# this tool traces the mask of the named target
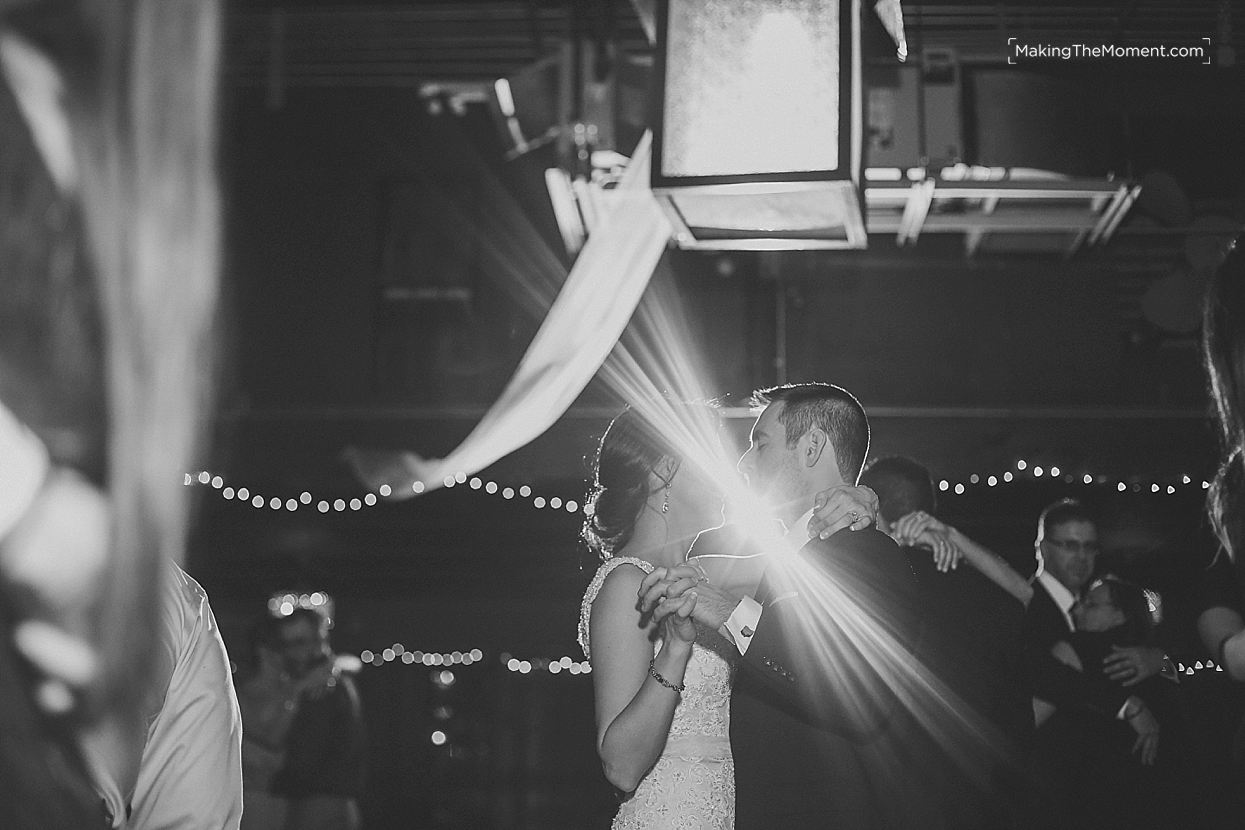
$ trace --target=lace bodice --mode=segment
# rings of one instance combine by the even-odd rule
[[[628,800],[623,802],[613,824],[614,830],[631,830],[635,828],[684,828],[691,830],[728,830],[733,827],[734,805],[733,763],[729,745],[729,705],[733,668],[733,648],[715,634],[697,638],[683,678],[685,689],[675,710],[667,742],[660,759]],[[655,566],[635,557],[613,557],[601,565],[585,593],[579,619],[579,644],[591,662],[590,621],[592,606],[607,576],[620,565],[630,564],[650,574]],[[660,640],[654,643],[654,654],[660,647]]]

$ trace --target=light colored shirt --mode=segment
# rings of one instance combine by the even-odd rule
[[[746,653],[763,612],[763,606],[752,597],[744,596],[734,610],[724,625],[731,639],[741,655]],[[789,526],[782,537],[780,546],[783,553],[795,553],[809,541],[807,531],[809,522],[813,518],[814,511],[811,507],[807,512]],[[790,594],[771,598],[771,605],[789,597]]]
[[[110,769],[103,739],[87,731],[80,743],[96,787],[115,828],[131,830],[238,830],[242,810],[241,749],[241,719],[225,647],[202,586],[171,562],[165,570],[160,599],[160,630],[156,645],[153,692],[144,702],[148,717],[147,736],[132,793],[126,797],[130,774]],[[0,538],[9,532],[33,502],[50,468],[48,450],[37,436],[0,403]]]
[[[0,403],[0,538],[4,537],[17,523],[33,502],[41,487],[49,469],[48,452],[40,439]]]
[[[157,646],[157,677],[168,679],[163,698],[156,696],[133,794],[127,801],[115,780],[96,764],[92,764],[97,788],[113,817],[112,827],[130,830],[237,830],[242,814],[241,719],[225,647],[203,588],[181,569],[170,563],[161,594],[160,630]]]

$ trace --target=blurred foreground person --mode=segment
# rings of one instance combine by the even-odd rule
[[[1204,311],[1202,335],[1203,357],[1209,379],[1210,394],[1222,444],[1222,460],[1208,495],[1208,514],[1220,546],[1212,566],[1200,579],[1200,608],[1196,627],[1205,648],[1234,681],[1245,683],[1245,574],[1242,547],[1245,543],[1245,236],[1238,236],[1211,282]],[[1238,822],[1245,803],[1240,794],[1245,774],[1245,719],[1238,720],[1231,742],[1231,767],[1228,780],[1230,802],[1223,807],[1230,820]]]
[[[1238,237],[1213,279],[1207,295],[1203,323],[1203,357],[1208,374],[1211,397],[1222,443],[1223,457],[1208,497],[1208,512],[1221,549],[1234,564],[1238,589],[1245,585],[1245,563],[1240,552],[1245,542],[1245,246],[1244,237]],[[1199,632],[1206,646],[1236,681],[1245,681],[1245,622],[1239,610],[1226,603],[1209,605],[1198,620]]]
[[[247,807],[241,827],[256,830],[354,830],[360,823],[358,802],[364,788],[365,738],[360,698],[354,682],[331,652],[328,639],[329,620],[312,609],[298,608],[286,616],[263,618],[255,635],[253,673],[238,685],[244,727],[243,764]]]
[[[7,828],[236,827],[240,810],[236,705],[227,686],[227,663],[201,589],[168,562],[183,558],[189,505],[181,477],[194,465],[208,395],[217,291],[218,203],[214,172],[218,6],[211,0],[133,0],[107,3],[67,0],[0,0],[0,736],[0,826]]]

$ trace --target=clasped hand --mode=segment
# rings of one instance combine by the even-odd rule
[[[643,580],[638,591],[638,609],[667,628],[667,633],[689,641],[695,637],[694,623],[714,631],[721,630],[739,603],[740,596],[711,584],[703,567],[693,559],[682,565],[671,568],[658,567]],[[866,486],[840,485],[816,494],[813,516],[808,523],[808,537],[825,539],[842,529],[862,530],[876,524],[879,502],[876,493]]]
[[[952,539],[952,528],[924,511],[915,511],[898,519],[892,528],[891,535],[901,545],[931,548],[937,570],[945,572],[956,568],[964,554]]]
[[[638,590],[638,607],[642,613],[651,615],[654,621],[675,629],[671,632],[683,639],[692,640],[695,635],[694,622],[710,630],[720,629],[737,606],[739,599],[711,585],[700,566],[694,563],[668,568],[658,567],[645,577]],[[691,626],[691,636],[686,636],[688,630],[684,625]],[[667,622],[672,616],[678,619]]]

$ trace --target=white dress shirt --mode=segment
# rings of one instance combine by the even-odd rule
[[[1047,591],[1063,615],[1069,632],[1074,631],[1075,627],[1070,611],[1077,601],[1075,595],[1047,570],[1043,570],[1037,579]]]
[[[230,672],[229,660],[205,591],[182,570],[170,562],[161,591],[160,629],[156,653],[157,675],[168,682],[164,694],[155,697],[135,786],[128,797],[91,741],[84,741],[83,749],[95,779],[95,787],[112,818],[112,828],[130,830],[238,830],[242,809],[241,746],[241,719]]]
[[[763,612],[763,606],[752,597],[744,596],[724,625],[731,639],[741,655],[745,655]],[[780,551],[784,554],[794,554],[808,542],[808,525],[814,514],[814,509],[810,508],[807,512],[789,526],[781,538]],[[771,598],[771,604],[786,599],[789,595]]]

